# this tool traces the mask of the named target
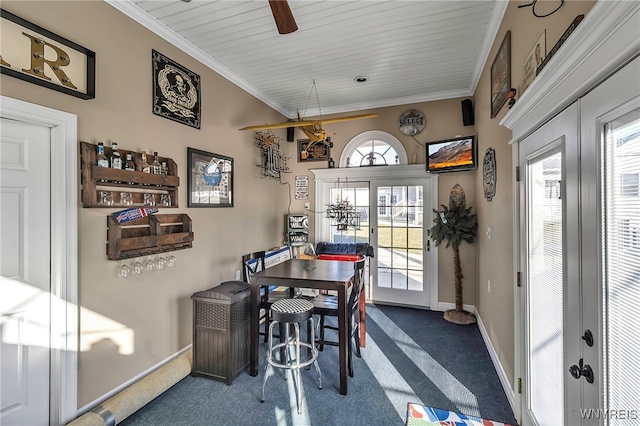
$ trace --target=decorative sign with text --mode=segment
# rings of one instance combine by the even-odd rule
[[[200,76],[158,52],[152,49],[153,77],[153,114],[199,129],[201,125],[201,85]]]
[[[0,27],[0,72],[7,75],[83,99],[95,99],[95,53],[79,45],[4,10],[0,9],[1,22]]]
[[[302,176],[295,176],[295,200],[308,200],[309,181],[308,176],[304,175]]]

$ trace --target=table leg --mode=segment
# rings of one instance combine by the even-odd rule
[[[260,315],[259,306],[259,287],[256,283],[251,283],[251,304],[250,327],[250,376],[257,376],[258,372],[258,361],[259,339],[259,319]]]
[[[347,356],[348,340],[349,338],[347,328],[347,313],[346,284],[338,285],[338,323],[339,345],[339,355],[340,377],[340,394],[345,395],[347,394]]]

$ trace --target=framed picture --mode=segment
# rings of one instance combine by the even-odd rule
[[[507,32],[499,48],[491,67],[491,118],[495,117],[507,100],[509,91],[511,87],[511,69],[510,65],[511,59],[511,42],[510,31]]]
[[[298,162],[323,161],[328,161],[330,158],[330,138],[327,138],[326,142],[320,142],[310,143],[310,139],[298,139]]]
[[[83,99],[95,99],[95,81],[96,59],[95,52],[17,16],[0,8],[2,43],[2,56],[0,56],[0,73],[7,75],[50,89]]]
[[[538,68],[542,62],[546,55],[546,48],[545,44],[546,36],[546,29],[540,36],[525,59],[523,66],[523,93],[536,77]]]
[[[153,81],[153,114],[193,127],[199,129],[201,124],[201,85],[200,76],[182,66],[156,51],[152,49]]]
[[[187,147],[188,167],[187,185],[188,191],[188,207],[233,207],[233,158],[195,149]]]

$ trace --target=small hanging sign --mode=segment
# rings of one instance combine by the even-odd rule
[[[309,183],[308,176],[304,175],[305,176],[295,176],[295,200],[308,200],[308,191]]]

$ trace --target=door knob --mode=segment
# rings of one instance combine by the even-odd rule
[[[569,371],[572,376],[576,379],[578,379],[582,376],[586,379],[588,383],[594,383],[594,376],[592,368],[587,364],[583,365],[583,359],[581,358],[578,365],[573,365],[569,367]]]

